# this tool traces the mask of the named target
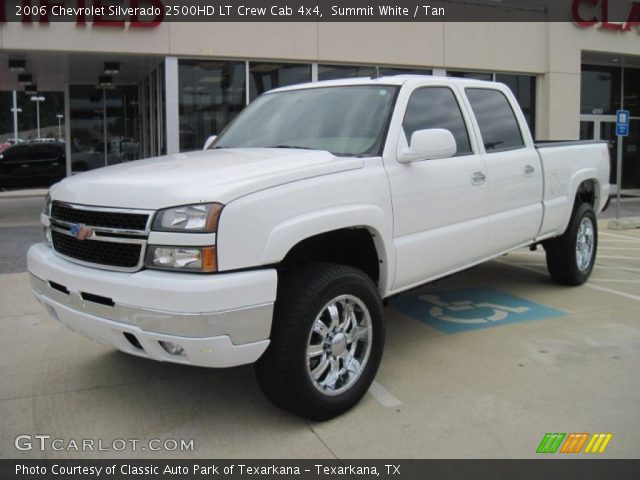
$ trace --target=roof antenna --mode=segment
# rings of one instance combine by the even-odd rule
[[[375,72],[374,76],[371,77],[374,79],[381,78],[379,67],[379,66],[376,65],[375,68]]]

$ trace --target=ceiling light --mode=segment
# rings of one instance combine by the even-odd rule
[[[120,73],[120,64],[116,62],[105,62],[104,65],[104,74],[107,75],[116,75]]]
[[[23,60],[15,60],[9,59],[9,70],[12,72],[17,73],[24,72],[26,69],[26,62]]]
[[[107,75],[101,75],[100,77],[99,75],[98,86],[101,87],[107,87],[112,86],[113,82],[113,80],[111,76]]]
[[[18,83],[21,85],[27,85],[32,83],[33,79],[32,80],[32,75],[28,74],[19,74],[18,77]]]

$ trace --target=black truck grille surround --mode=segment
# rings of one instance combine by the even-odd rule
[[[71,236],[53,230],[52,232],[52,240],[55,251],[63,255],[80,261],[94,264],[128,269],[137,267],[140,260],[142,244],[111,242],[95,240],[87,240],[81,241]]]
[[[90,210],[84,210],[80,208],[75,208],[54,202],[51,209],[51,215],[53,219],[71,223],[79,223],[94,227],[99,227],[115,229],[145,231],[149,217],[147,214]]]

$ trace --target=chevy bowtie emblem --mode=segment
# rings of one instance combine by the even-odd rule
[[[70,233],[77,239],[81,241],[88,239],[93,234],[93,230],[83,224],[72,224],[70,229]]]

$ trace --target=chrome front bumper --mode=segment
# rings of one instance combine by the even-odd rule
[[[224,367],[251,363],[257,360],[268,347],[278,277],[274,270],[269,270],[211,275],[192,275],[169,272],[143,271],[134,274],[102,271],[69,262],[56,256],[51,249],[43,244],[38,244],[29,249],[28,260],[31,285],[35,295],[51,316],[69,328],[101,343],[111,345],[125,352],[157,360],[211,367]],[[171,355],[162,346],[162,341],[180,345],[185,350],[183,355]]]
[[[45,281],[30,273],[29,278],[33,290],[38,298],[49,300],[77,312],[137,327],[146,331],[184,337],[210,337],[222,335],[228,335],[234,344],[241,344],[268,338],[269,332],[264,330],[265,319],[271,319],[273,314],[273,302],[260,305],[225,311],[208,313],[177,313],[120,305],[115,303],[111,306],[95,301],[109,301],[107,297],[89,296],[84,292],[69,291],[64,285]],[[62,288],[67,289],[67,293],[62,292]]]

